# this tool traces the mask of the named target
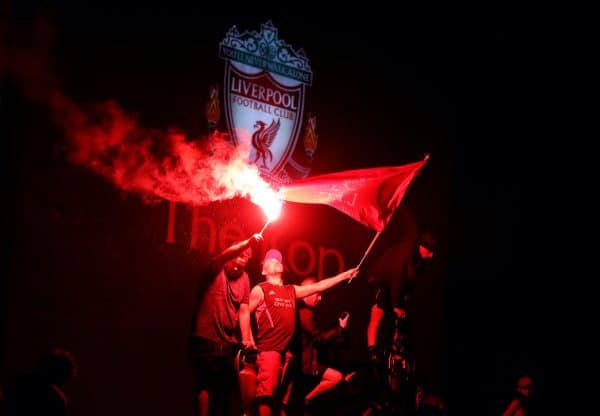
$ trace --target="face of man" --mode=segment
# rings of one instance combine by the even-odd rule
[[[266,260],[263,264],[262,274],[265,275],[269,275],[282,274],[283,272],[283,264],[276,259],[272,258]]]
[[[251,248],[247,248],[247,249],[243,251],[236,257],[226,262],[224,266],[225,272],[228,277],[232,278],[236,278],[240,276],[244,271],[246,266],[252,255],[252,251]]]
[[[517,389],[518,393],[525,397],[529,397],[532,395],[533,389],[533,383],[531,377],[527,376],[523,376],[518,380],[517,385]]]
[[[303,298],[304,303],[308,306],[310,307],[314,307],[320,302],[322,298],[319,292],[314,294]],[[302,281],[301,284],[303,286],[311,284],[316,283],[316,279],[312,278],[307,278]]]
[[[320,294],[317,293],[304,298],[303,299],[303,300],[307,306],[311,307],[315,307],[321,300],[322,298]]]

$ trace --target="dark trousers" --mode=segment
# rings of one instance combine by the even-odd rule
[[[195,390],[196,394],[205,389],[209,394],[210,415],[241,415],[241,403],[237,372],[234,367],[234,357],[238,350],[238,346],[234,344],[225,344],[212,341],[205,338],[192,336],[189,342],[189,355],[196,382]]]

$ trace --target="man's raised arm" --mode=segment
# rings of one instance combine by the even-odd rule
[[[358,273],[358,268],[352,268],[341,273],[337,275],[320,281],[312,284],[299,286],[300,285],[294,285],[296,296],[298,298],[303,298],[311,295],[315,293],[319,293],[324,291],[332,287],[345,280],[353,279]]]

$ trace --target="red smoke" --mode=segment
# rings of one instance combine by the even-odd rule
[[[6,36],[6,30],[2,34],[1,51],[0,77],[5,75],[18,81],[28,97],[48,104],[55,121],[64,129],[69,150],[68,155],[70,161],[99,173],[122,190],[141,193],[148,201],[160,198],[183,203],[200,204],[241,196],[250,196],[257,204],[256,195],[260,194],[263,199],[265,190],[274,197],[275,193],[260,176],[258,168],[246,162],[250,150],[232,146],[222,134],[215,134],[201,141],[188,142],[180,132],[166,132],[143,128],[115,102],[106,102],[84,107],[76,103],[65,95],[50,74],[49,63],[51,44],[55,38],[52,28],[45,19],[41,18],[31,27],[22,28],[12,27],[10,32],[21,36]],[[18,42],[7,43],[10,37]]]
[[[232,146],[221,134],[214,134],[203,141],[187,142],[183,134],[176,132],[165,133],[157,130],[143,129],[114,102],[101,103],[85,111],[60,94],[54,94],[50,102],[55,118],[65,129],[72,148],[69,154],[71,162],[85,166],[104,176],[122,190],[138,192],[148,197],[158,197],[177,202],[200,204],[241,196],[252,195],[255,187],[262,187],[266,184],[260,177],[258,169],[246,161],[248,153],[241,148]]]

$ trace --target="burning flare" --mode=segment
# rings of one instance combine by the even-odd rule
[[[268,221],[271,222],[277,219],[281,213],[282,202],[278,195],[259,175],[257,169],[253,167],[255,169],[247,170],[238,176],[238,184],[241,189],[248,189],[248,194],[252,202],[261,207],[266,216]],[[234,175],[237,173],[233,172],[231,173]]]

